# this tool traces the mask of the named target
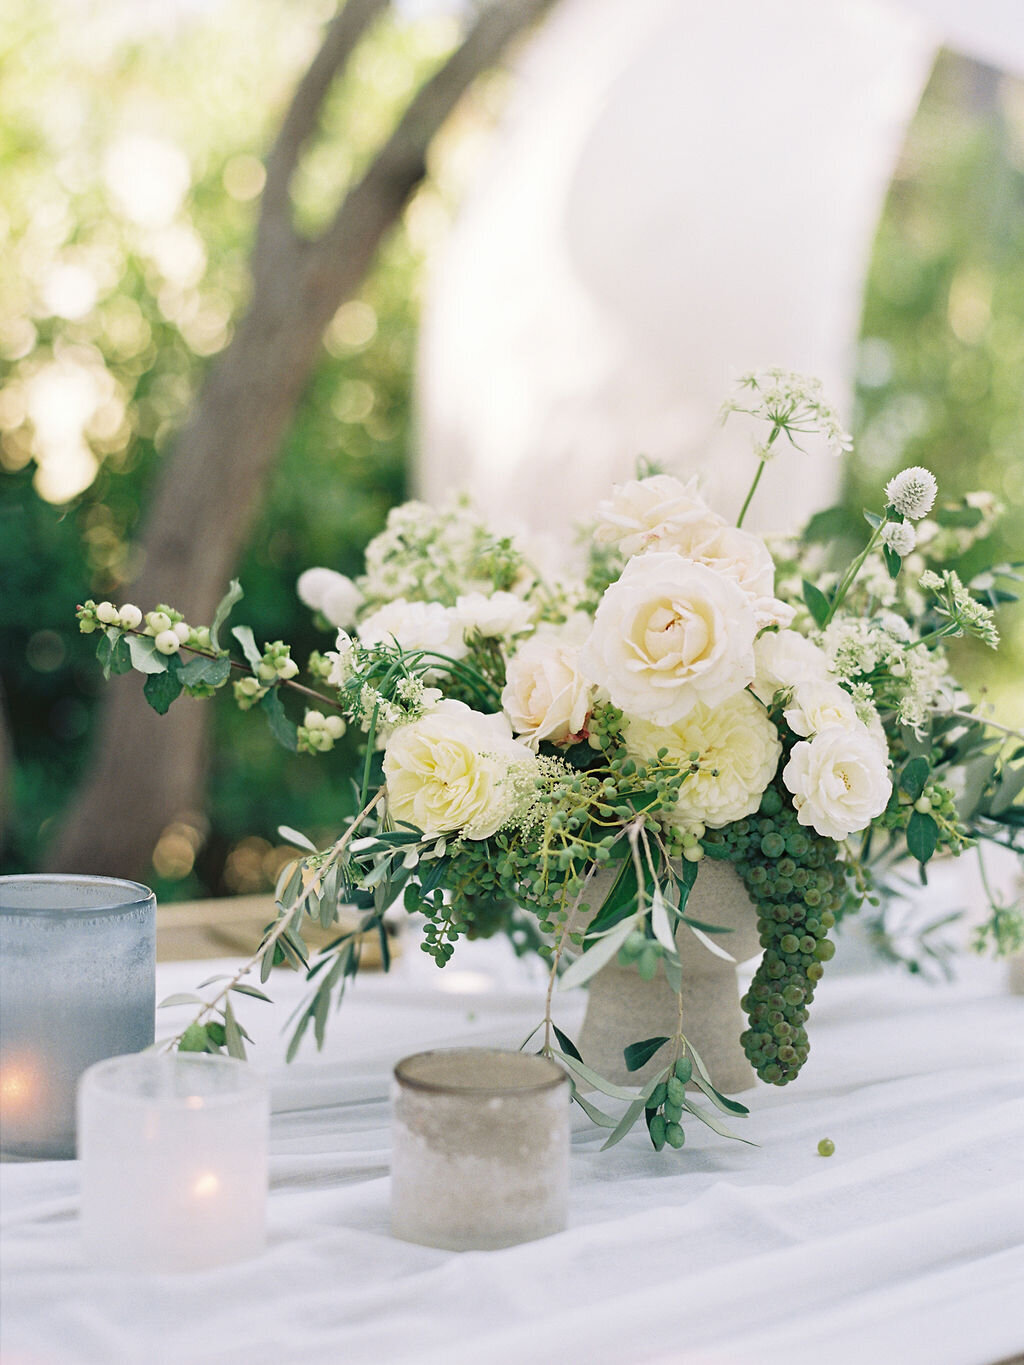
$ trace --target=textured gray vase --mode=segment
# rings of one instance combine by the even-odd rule
[[[659,1051],[639,1072],[627,1072],[622,1050],[629,1044],[658,1036],[674,1036],[678,1020],[678,999],[667,983],[662,966],[652,981],[644,981],[633,965],[623,967],[614,960],[591,979],[586,1014],[578,1042],[585,1063],[618,1085],[642,1082],[666,1065]],[[753,1087],[756,1078],[738,1040],[748,1024],[741,1010],[736,966],[709,951],[686,926],[680,926],[677,939],[683,974],[683,1033],[698,1051],[717,1089],[731,1095]],[[756,913],[737,872],[731,865],[704,859],[687,904],[687,913],[701,922],[726,927],[732,931],[713,938],[740,963],[755,955],[760,949]],[[597,883],[590,901],[596,908],[611,883]]]

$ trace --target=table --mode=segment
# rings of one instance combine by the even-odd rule
[[[77,1163],[8,1164],[1,1167],[0,1314],[4,1365],[288,1365],[292,1362],[392,1365],[604,1365],[864,1365],[993,1365],[1024,1349],[1024,998],[1009,994],[1001,965],[966,961],[957,984],[934,987],[891,970],[825,976],[812,1016],[812,1056],[796,1086],[752,1091],[742,1131],[760,1145],[752,1148],[691,1129],[683,1152],[655,1155],[642,1130],[601,1154],[602,1133],[574,1117],[570,1226],[558,1237],[497,1252],[457,1254],[400,1243],[388,1236],[388,1077],[396,1058],[426,1046],[468,1042],[516,1047],[541,1016],[544,977],[501,942],[464,944],[444,973],[410,943],[389,976],[362,975],[332,1025],[324,1054],[305,1048],[286,1070],[280,1029],[303,984],[289,972],[273,975],[274,1008],[240,997],[239,1012],[257,1041],[255,1063],[271,1074],[273,1105],[269,1249],[258,1259],[200,1274],[161,1277],[96,1271],[83,1263],[76,1240]],[[225,963],[160,963],[158,994],[191,989]],[[583,1014],[582,993],[566,992],[557,1018],[570,1034]],[[823,1160],[815,1149],[824,1135],[835,1140],[835,1156]]]

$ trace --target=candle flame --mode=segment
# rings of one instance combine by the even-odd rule
[[[198,1177],[193,1185],[192,1190],[193,1195],[198,1198],[209,1198],[217,1194],[220,1188],[220,1182],[217,1176],[211,1172],[206,1172]]]

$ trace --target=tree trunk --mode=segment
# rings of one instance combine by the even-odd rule
[[[474,78],[497,60],[511,39],[542,15],[554,0],[503,0],[484,10],[460,47],[417,94],[361,180],[348,192],[328,229],[316,241],[301,240],[292,229],[288,186],[302,148],[314,131],[323,100],[365,28],[385,6],[383,0],[350,0],[328,29],[324,44],[299,86],[270,157],[252,270],[253,300],[226,352],[216,362],[161,474],[141,542],[142,571],[124,597],[146,610],[166,600],[196,624],[207,624],[234,571],[286,429],[315,361],[322,333],[337,309],[360,285],[382,239],[425,174],[426,153],[431,139]],[[94,758],[80,793],[58,833],[46,861],[48,869],[144,877],[161,831],[177,816],[201,806],[207,716],[203,703],[183,698],[163,718],[147,707],[137,676],[127,675],[111,681],[101,712]]]

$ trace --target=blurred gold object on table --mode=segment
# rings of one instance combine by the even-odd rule
[[[274,899],[268,895],[247,895],[159,905],[157,912],[157,961],[197,960],[238,955],[250,956],[258,947],[264,930],[275,918]],[[354,920],[346,921],[343,914],[342,921],[325,929],[312,920],[305,920],[302,931],[303,937],[312,953],[354,925]],[[362,970],[378,970],[383,966],[378,933],[362,935]],[[389,936],[390,955],[395,956],[401,951],[400,941]]]

